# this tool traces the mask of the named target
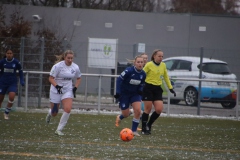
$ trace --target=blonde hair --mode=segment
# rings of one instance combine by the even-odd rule
[[[127,63],[133,64],[137,58],[141,57],[142,59],[142,55],[148,55],[145,53],[141,53],[141,54],[136,56],[133,60],[127,59],[125,59],[129,62]]]
[[[140,56],[145,55],[147,55],[147,53],[141,53]]]
[[[55,64],[59,62],[64,60],[65,57],[69,54],[75,55],[73,54],[75,53],[71,50],[66,50],[65,52],[60,55],[55,55],[55,56],[57,60],[56,59]]]

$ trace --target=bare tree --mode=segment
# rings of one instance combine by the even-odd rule
[[[30,21],[24,20],[24,18],[20,11],[18,10],[13,11],[13,12],[10,16],[10,21],[9,25],[5,25],[7,24],[5,21],[5,15],[3,11],[3,9],[0,18],[1,16],[1,22],[2,20],[0,27],[1,45],[1,49],[4,50],[4,48],[11,46],[12,49],[14,53],[19,53],[20,51],[20,38],[23,37],[27,37],[31,35],[31,33],[32,25]],[[15,55],[17,56],[18,59],[19,57],[19,55]]]
[[[173,8],[173,12],[182,13],[190,13],[209,14],[227,14],[231,13],[234,14],[238,14],[232,9],[237,7],[237,5],[236,5],[238,0],[227,0],[225,4],[226,8],[224,8],[222,1],[223,0],[172,0]]]
[[[216,14],[239,15],[239,8],[240,0],[72,0],[68,1],[64,0],[2,0],[1,2],[4,4],[20,4],[27,5],[31,4],[37,6],[42,6],[63,7],[84,8],[91,9],[114,10],[128,11],[145,12],[166,12],[187,13],[210,14]]]

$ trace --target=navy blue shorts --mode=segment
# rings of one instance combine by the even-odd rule
[[[119,108],[120,106],[121,110],[125,110],[129,108],[130,104],[131,104],[135,102],[141,102],[141,96],[137,94],[133,94],[135,95],[121,95],[119,99]]]
[[[13,84],[9,85],[0,85],[0,94],[5,94],[9,92],[15,92],[16,94],[17,90],[17,85],[16,84]]]

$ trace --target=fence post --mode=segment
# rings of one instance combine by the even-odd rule
[[[99,82],[98,95],[98,114],[100,114],[101,104],[101,78],[102,78],[100,74],[99,78]]]
[[[23,65],[24,55],[24,49],[25,43],[24,45],[25,39],[25,37],[21,37],[20,50],[20,61],[22,65],[22,69],[23,69]],[[19,87],[18,92],[18,107],[19,107],[23,106],[21,104],[22,91],[22,87],[20,84],[19,86],[18,89]]]
[[[200,64],[199,77],[200,81],[199,82],[198,97],[198,104],[197,111],[197,115],[200,115],[200,109],[201,95],[201,88],[202,80],[201,82],[202,76],[202,68],[203,54],[203,47],[201,47],[200,52]]]
[[[237,93],[236,100],[236,117],[238,121],[239,119],[239,109],[240,111],[239,102],[238,104],[239,100],[239,89],[240,85],[239,87],[239,82],[237,82],[237,91],[236,95]]]
[[[25,80],[26,78],[25,82],[26,80],[25,85],[25,106],[24,110],[27,111],[28,105],[27,107],[28,103],[28,84],[29,74],[30,73],[26,72]]]
[[[44,55],[44,51],[45,41],[43,36],[41,39],[41,46],[40,61],[40,71],[43,71],[43,63]],[[41,105],[41,100],[42,94],[41,96],[42,92],[42,78],[43,76],[41,72],[39,79],[39,86],[38,101],[38,107],[42,106]]]

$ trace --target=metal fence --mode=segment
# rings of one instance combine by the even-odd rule
[[[77,91],[77,97],[73,100],[82,106],[87,106],[91,105],[93,109],[97,110],[98,114],[100,114],[103,108],[106,108],[106,106],[109,106],[117,108],[117,105],[112,95],[108,94],[104,94],[102,88],[102,84],[104,80],[118,77],[117,75],[97,74],[89,74],[83,73],[81,78],[93,78],[95,82],[95,85],[98,85],[98,90],[96,95],[90,94],[87,92],[88,88],[92,87],[93,84],[82,83],[79,88],[80,90]],[[19,87],[19,91],[21,91],[18,96],[18,107],[23,107],[26,112],[30,109],[35,108],[41,109],[49,107],[48,95],[43,96],[42,92],[46,91],[41,87],[40,90],[36,90],[35,94],[32,93],[32,91],[29,91],[30,86],[29,82],[32,78],[31,77],[39,76],[38,79],[42,75],[49,75],[49,72],[29,71],[25,71],[26,84],[24,88]],[[240,110],[238,101],[239,97],[239,90],[237,88],[236,107],[232,109],[220,109],[219,105],[214,107],[210,104],[209,108],[214,109],[212,115],[215,115],[215,111],[222,112],[231,112],[232,116],[239,120],[239,110]],[[203,104],[199,103],[197,107],[191,107],[191,110],[195,110],[189,114],[200,115],[204,114],[209,115],[209,113],[201,112],[204,109]],[[170,96],[169,91],[165,100],[167,104],[166,111],[167,116],[177,113],[170,109],[174,107],[170,102]],[[192,79],[190,81],[202,82],[215,82],[215,80],[207,79]],[[180,113],[181,113],[180,109],[185,110],[186,106],[182,104],[183,105],[175,106],[175,109]],[[218,80],[218,82],[225,82],[236,83],[239,89],[240,81],[234,81]],[[189,81],[190,79],[178,78],[174,78],[174,80]],[[30,76],[34,74],[36,76]],[[50,87],[47,91],[49,92]],[[45,85],[47,84],[42,84]]]

